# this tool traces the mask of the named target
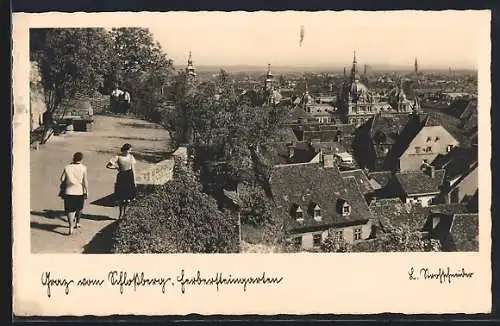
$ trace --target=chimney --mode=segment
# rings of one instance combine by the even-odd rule
[[[289,159],[290,157],[291,159],[294,155],[294,149],[295,147],[293,143],[292,144],[288,146]]]
[[[326,168],[333,168],[334,166],[334,155],[332,154],[324,154],[323,157],[323,167]]]
[[[431,179],[433,179],[435,176],[435,167],[431,165],[429,165],[428,168],[428,172]]]

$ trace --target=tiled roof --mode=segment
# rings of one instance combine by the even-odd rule
[[[391,151],[393,157],[397,158],[401,156],[408,147],[411,142],[420,131],[423,127],[427,119],[427,115],[418,115],[410,114],[412,115],[407,115],[409,118],[406,124],[397,139]]]
[[[357,170],[343,171],[341,173],[342,177],[346,178],[347,177],[353,177],[355,178],[358,185],[361,193],[364,195],[373,191],[374,190],[367,177],[363,170],[359,169],[355,169]]]
[[[289,114],[285,120],[289,122],[296,122],[301,119],[308,120],[312,119],[312,118],[303,108],[299,106],[295,106]]]
[[[447,215],[451,216],[455,214],[460,214],[465,213],[467,212],[467,208],[464,204],[458,203],[452,203],[450,204],[440,204],[428,206],[429,213],[432,214],[436,214]]]
[[[428,194],[432,194],[439,193],[441,185],[443,184],[445,172],[444,170],[435,170],[435,175],[432,179],[427,172],[419,171],[415,171],[401,172],[395,173],[396,178],[400,184],[402,188],[407,195]]]
[[[293,142],[297,142],[297,138],[295,134],[292,129],[293,128],[287,127],[281,127],[277,132],[277,141],[282,142],[287,142],[285,143]]]
[[[326,229],[333,225],[352,224],[364,224],[371,216],[368,206],[354,178],[343,178],[337,167],[325,168],[320,164],[309,163],[277,166],[273,168],[269,181],[273,198],[277,206],[279,213],[284,219],[287,230],[294,231],[301,231],[313,229]],[[342,216],[338,206],[343,199],[351,206],[351,212],[349,216]],[[321,209],[322,220],[318,222],[314,220],[312,209],[318,204]],[[297,222],[294,213],[299,205],[304,213],[304,219],[302,223]]]
[[[469,119],[470,116],[474,114],[478,115],[477,114],[477,99],[470,101],[462,113],[461,113],[460,117],[461,121],[463,119]]]
[[[289,148],[291,144],[287,142],[279,142],[277,143],[267,144],[261,147],[261,154],[274,165],[284,164],[307,163],[313,159],[317,154],[312,147],[311,148],[307,142],[296,142],[293,146],[293,155],[291,158],[289,155]]]
[[[388,199],[380,199],[375,201],[371,203],[369,207],[375,221],[376,221],[376,225],[379,225],[383,231],[389,228],[398,226],[402,224],[408,224],[412,217],[410,213],[411,207],[407,204],[403,203],[400,198],[392,198]]]
[[[444,169],[446,172],[446,178],[453,179],[464,174],[468,173],[473,165],[478,162],[478,147],[454,147],[450,152],[445,155],[441,154],[438,155],[431,164],[438,169]]]
[[[387,154],[377,146],[379,144],[394,145],[403,130],[407,124],[409,119],[409,115],[379,115],[374,116],[371,123],[370,135],[375,149],[376,157],[383,157]]]
[[[392,175],[392,172],[388,171],[382,171],[378,172],[371,172],[367,175],[373,188],[376,189],[384,188],[388,184],[391,179]]]
[[[448,249],[455,251],[478,251],[479,249],[478,241],[479,229],[478,214],[455,214],[453,217],[453,221],[451,226],[450,233],[452,241],[452,247]]]
[[[317,152],[321,151],[328,154],[331,153],[336,153],[347,152],[347,150],[343,144],[338,142],[332,141],[323,141],[317,142],[313,141],[312,140],[311,145],[315,150]]]

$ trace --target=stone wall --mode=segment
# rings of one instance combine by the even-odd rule
[[[169,181],[173,178],[173,171],[175,163],[175,158],[180,158],[179,163],[187,167],[188,157],[187,147],[179,147],[173,154],[173,158],[164,160],[155,164],[155,165],[149,167],[143,171],[139,172],[136,178],[137,184],[152,185],[160,185],[164,184]]]
[[[162,185],[171,180],[173,175],[174,159],[167,159],[155,164],[152,166],[138,173],[136,180],[138,184],[157,185]]]
[[[43,90],[41,83],[41,77],[38,68],[37,64],[35,62],[31,62],[30,77],[30,126],[31,130],[37,129],[42,124],[43,120],[42,118],[43,114],[46,110],[46,106],[44,97]]]

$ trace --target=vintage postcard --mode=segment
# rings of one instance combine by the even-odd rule
[[[307,12],[267,12],[17,13],[13,15],[13,136],[13,310],[17,316],[148,315],[274,314],[487,313],[491,311],[490,11],[469,11]]]

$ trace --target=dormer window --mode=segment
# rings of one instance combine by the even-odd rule
[[[314,218],[316,221],[320,221],[322,219],[321,214],[321,208],[317,204],[314,208]]]
[[[296,220],[299,221],[303,221],[304,217],[303,211],[300,206],[299,206],[296,211],[295,214]]]
[[[345,216],[349,216],[351,212],[351,208],[349,204],[347,202],[345,203],[344,204],[342,208],[342,215]]]

